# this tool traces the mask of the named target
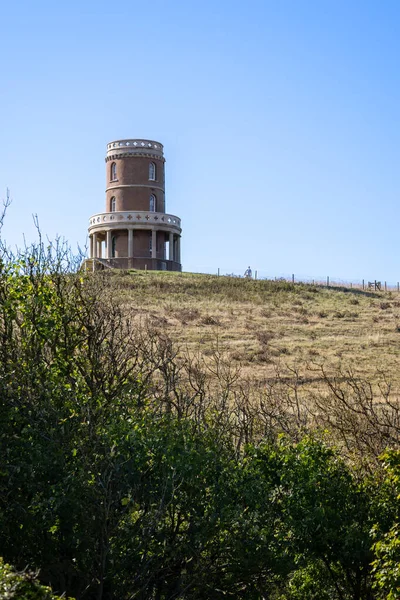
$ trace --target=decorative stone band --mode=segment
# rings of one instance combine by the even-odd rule
[[[151,156],[159,159],[163,159],[163,145],[157,142],[151,140],[137,139],[127,139],[110,142],[107,146],[107,160],[109,160],[113,157],[115,158],[125,156]]]
[[[106,188],[105,192],[117,189],[128,188],[133,188],[138,187],[143,188],[149,188],[153,190],[159,190],[163,192],[165,192],[164,188],[153,184],[156,183],[152,181],[150,184],[128,184],[116,185],[112,185]]]
[[[108,154],[106,158],[105,157],[105,162],[107,162],[129,157],[142,157],[160,160],[160,161],[164,163],[166,162],[164,158],[158,155],[150,153],[140,152],[120,152],[118,153]]]
[[[102,213],[94,215],[89,219],[89,232],[112,228],[115,229],[159,229],[181,234],[181,220],[176,216],[164,213],[140,211],[114,211],[116,212]]]

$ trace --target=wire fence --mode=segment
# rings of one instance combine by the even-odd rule
[[[400,293],[400,282],[387,281],[380,279],[370,278],[351,280],[343,279],[339,277],[331,276],[312,276],[294,273],[290,274],[285,274],[273,275],[261,270],[253,270],[249,268],[241,273],[237,270],[233,272],[218,267],[215,273],[219,276],[224,276],[240,278],[249,278],[257,280],[268,280],[283,281],[295,283],[301,283],[329,287],[338,287],[363,290],[366,291],[390,291]]]

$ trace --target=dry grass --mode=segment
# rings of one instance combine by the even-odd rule
[[[204,275],[169,273],[148,273],[127,271],[104,274],[111,280],[115,296],[120,299],[136,319],[149,319],[153,325],[166,330],[171,338],[183,349],[208,355],[217,342],[232,363],[241,367],[242,376],[261,383],[275,378],[277,366],[300,367],[304,372],[309,364],[323,364],[327,373],[334,372],[340,363],[355,369],[360,376],[373,380],[377,372],[384,371],[393,383],[399,383],[398,360],[400,349],[400,297],[394,292],[365,292],[354,289],[321,287],[277,281],[257,281]]]

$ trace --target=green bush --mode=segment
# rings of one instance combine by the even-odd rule
[[[28,564],[40,574],[17,573],[1,562],[1,597],[31,600],[56,598],[39,583],[49,583],[56,593],[66,593],[85,600],[146,600],[278,599],[371,600],[372,525],[380,526],[383,536],[393,522],[391,510],[382,510],[383,504],[392,506],[398,491],[394,480],[381,503],[382,492],[376,480],[354,472],[335,450],[306,435],[302,440],[276,439],[274,429],[262,439],[251,433],[243,413],[230,404],[234,374],[220,360],[216,349],[217,390],[207,386],[198,364],[191,363],[191,385],[179,378],[184,361],[164,333],[138,327],[114,296],[111,278],[106,274],[79,274],[50,251],[40,246],[11,259],[4,254],[0,266],[0,546],[5,560],[21,570]],[[212,283],[230,293],[241,289],[236,281],[217,277]],[[275,293],[276,283],[253,282],[260,293]],[[284,283],[277,286],[294,293],[300,287]]]
[[[3,600],[59,600],[60,596],[54,595],[49,587],[41,585],[38,581],[36,574],[28,571],[18,573],[9,565],[4,563],[3,559],[0,556],[0,598]],[[69,599],[63,596],[63,600]],[[74,600],[71,597],[69,600]]]

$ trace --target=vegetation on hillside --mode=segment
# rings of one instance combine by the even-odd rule
[[[3,251],[0,269],[0,547],[4,560],[20,572],[36,571],[39,583],[51,587],[52,592],[17,594],[6,586],[17,575],[8,567],[0,568],[0,590],[6,590],[2,597],[51,598],[51,593],[92,600],[149,600],[242,598],[252,600],[367,600],[399,597],[399,507],[400,455],[398,451],[399,405],[384,375],[373,374],[370,383],[344,364],[335,372],[332,364],[274,363],[269,377],[251,376],[251,368],[243,373],[228,344],[225,318],[241,321],[243,305],[255,329],[249,329],[260,346],[279,348],[277,317],[283,324],[282,306],[324,305],[329,316],[306,317],[336,323],[326,306],[341,304],[332,292],[308,286],[193,276],[162,274],[95,274],[75,272],[66,248],[46,249],[41,243],[13,257]],[[210,335],[203,343],[183,338],[183,329],[195,321]],[[375,297],[351,296],[367,307]],[[310,369],[318,371],[304,394]]]
[[[276,363],[305,368],[306,364],[323,364],[332,374],[341,363],[354,366],[355,360],[358,375],[373,379],[383,370],[394,381],[399,382],[398,375],[400,316],[400,296],[395,292],[374,292],[348,288],[331,288],[278,281],[262,280],[257,281],[239,278],[194,274],[126,272],[108,273],[116,293],[137,318],[146,317],[164,327],[177,342],[192,349],[208,352],[217,335],[230,360],[241,368],[242,375],[261,382],[275,378]],[[318,374],[310,370],[307,376],[318,384]]]

